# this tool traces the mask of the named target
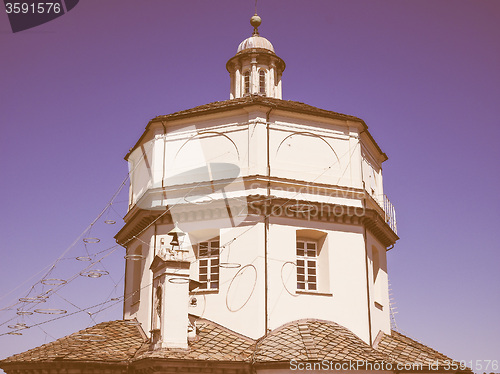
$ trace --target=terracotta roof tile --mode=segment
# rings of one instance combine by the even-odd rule
[[[143,334],[140,329],[139,325],[130,323],[130,321],[113,321],[111,322],[105,322],[77,332],[52,342],[19,354],[17,354],[0,361],[2,363],[27,362],[44,362],[63,359],[68,360],[108,362],[121,362],[126,361],[133,357],[137,351],[145,341]]]
[[[266,337],[260,340],[257,346],[255,354],[255,362],[262,362],[288,361],[292,359],[299,361],[311,361],[330,360],[334,361],[353,360],[363,360],[371,362],[387,360],[387,357],[372,348],[349,330],[333,322],[317,320],[301,320],[288,323],[273,331]]]
[[[382,335],[375,349],[364,342],[349,330],[333,322],[313,319],[294,321],[281,326],[257,341],[237,333],[211,321],[200,319],[196,320],[197,338],[189,342],[187,349],[163,349],[151,351],[147,340],[139,325],[124,321],[115,321],[102,323],[33,349],[10,357],[0,361],[2,367],[17,363],[32,364],[57,361],[61,362],[90,361],[105,363],[127,364],[150,359],[171,360],[178,360],[266,364],[293,360],[302,361],[318,361],[327,360],[339,362],[363,360],[369,362],[415,363],[426,365],[439,361],[443,363],[452,361],[450,358],[424,345],[397,332]]]
[[[393,361],[397,363],[404,364],[412,363],[417,364],[421,364],[427,367],[429,364],[433,364],[437,362],[443,365],[448,365],[455,361],[439,352],[398,332],[393,330],[391,335],[385,334],[382,338],[377,347],[377,350],[386,355]]]
[[[200,319],[196,322],[197,334],[196,340],[190,341],[186,350],[174,349],[162,349],[150,351],[149,346],[145,345],[138,352],[134,358],[135,361],[150,358],[173,359],[193,360],[224,361],[249,362],[252,355],[255,344],[254,340],[239,334],[211,321]]]
[[[211,112],[223,111],[251,105],[263,105],[295,112],[311,114],[332,118],[347,120],[358,121],[364,123],[364,121],[357,117],[340,113],[319,108],[300,102],[289,100],[284,100],[258,95],[251,95],[240,98],[215,102],[176,112],[166,115],[161,115],[156,117],[151,121],[174,119]]]

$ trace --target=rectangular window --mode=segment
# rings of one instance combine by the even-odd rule
[[[248,71],[244,76],[244,92],[245,94],[249,94],[250,92],[250,74]]]
[[[199,289],[210,289],[214,290],[219,288],[219,240],[217,239],[199,243],[198,248],[199,270],[199,280],[202,284]]]
[[[266,92],[265,87],[265,83],[266,83],[265,78],[266,74],[265,71],[261,70],[259,74],[259,93],[265,95]]]
[[[317,243],[314,241],[309,241],[297,240],[296,246],[297,264],[297,290],[317,290]]]

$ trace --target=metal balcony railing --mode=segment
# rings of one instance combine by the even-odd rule
[[[386,195],[384,195],[383,200],[383,208],[385,215],[385,222],[390,226],[393,231],[397,234],[397,228],[396,213],[395,208]]]

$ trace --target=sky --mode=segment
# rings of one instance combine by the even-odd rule
[[[242,40],[251,35],[249,20],[254,11],[254,1],[148,0],[84,0],[66,15],[32,29],[12,34],[5,12],[0,12],[0,191],[3,198],[0,219],[0,358],[26,350],[102,321],[122,318],[119,298],[123,291],[124,248],[114,246],[113,236],[123,224],[127,195],[127,165],[123,158],[153,117],[229,98],[229,75],[224,66]],[[500,27],[500,2],[491,0],[343,0],[259,0],[258,11],[263,21],[258,31],[271,42],[287,66],[283,76],[283,98],[362,118],[389,159],[383,164],[384,190],[396,209],[400,239],[388,253],[388,269],[398,330],[457,360],[473,361],[473,370],[477,361],[500,360],[500,248],[497,237],[500,220],[499,167]],[[18,316],[12,305],[36,284],[59,256],[64,255],[48,275],[53,279],[69,279],[87,264],[75,258],[97,253],[103,257],[98,270],[110,273],[97,278],[78,276],[42,305],[33,306],[51,314]],[[15,323],[41,324],[15,335],[5,335]],[[38,284],[33,292],[44,292],[52,286]],[[100,238],[99,244],[87,239]]]

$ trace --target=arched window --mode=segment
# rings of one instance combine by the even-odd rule
[[[250,73],[248,70],[244,75],[244,94],[250,94]]]
[[[266,73],[264,70],[260,70],[259,75],[259,93],[263,95],[266,95],[266,86],[265,88],[266,82]]]

